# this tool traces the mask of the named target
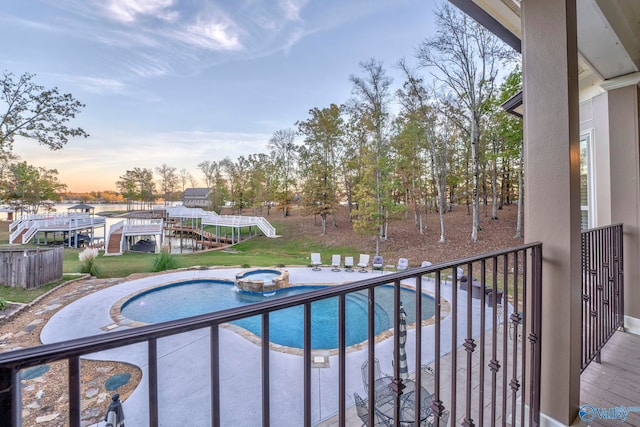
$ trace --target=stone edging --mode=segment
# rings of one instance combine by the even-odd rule
[[[120,326],[137,327],[146,326],[149,324],[143,322],[131,320],[122,315],[121,309],[126,302],[137,296],[148,292],[154,289],[171,286],[182,282],[185,280],[176,280],[165,283],[152,285],[125,296],[121,298],[112,305],[110,309],[110,316],[114,322],[113,327]],[[241,327],[228,323],[222,323],[219,327],[230,330],[238,334],[254,344],[260,346],[262,345],[262,339],[254,334]],[[270,349],[288,354],[299,355],[304,355],[303,349],[289,347],[274,343],[270,343]],[[450,303],[446,299],[441,297],[440,300],[440,316],[441,320],[445,319],[450,313]],[[393,336],[393,330],[389,329],[381,332],[375,336],[375,340],[376,344],[381,342]],[[358,351],[369,345],[366,341],[347,347],[346,352]],[[435,312],[433,317],[421,320],[421,327],[429,326],[435,323]],[[333,355],[338,354],[338,349],[332,349],[328,350],[319,350],[313,353]],[[338,284],[333,283],[310,283],[295,286],[335,286]],[[405,283],[400,283],[400,286],[408,290],[417,291],[415,286]],[[229,282],[231,279],[211,277],[207,277],[206,280],[221,281]],[[433,292],[421,289],[421,293],[429,296],[433,298],[435,303],[435,295]],[[407,325],[409,329],[416,329],[416,323],[412,322]]]

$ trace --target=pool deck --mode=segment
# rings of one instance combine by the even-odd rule
[[[159,414],[164,426],[183,426],[187,407],[190,427],[210,426],[209,351],[209,330],[204,329],[161,339],[158,343],[158,364]],[[123,298],[154,286],[177,281],[200,279],[220,279],[233,280],[236,274],[245,269],[233,268],[214,268],[207,270],[190,270],[133,280],[102,290],[71,303],[54,315],[42,330],[41,339],[44,344],[99,334],[135,326],[134,322],[121,319],[114,321],[113,306]],[[261,424],[261,347],[232,329],[220,328],[220,384],[221,424],[252,427]],[[303,425],[303,359],[299,354],[273,350],[270,355],[271,407],[272,424],[284,426]],[[127,425],[148,425],[147,394],[147,345],[144,343],[92,354],[92,359],[120,361],[133,364],[143,369],[142,383],[123,404]],[[337,357],[330,355],[328,351],[316,351],[314,355],[324,355],[329,362],[312,369],[312,419],[315,424],[334,416],[337,411],[338,370]],[[317,272],[304,267],[288,268],[291,285],[304,284],[333,285],[361,280],[381,272],[333,272],[328,266]],[[346,375],[347,406],[353,405],[353,393],[365,394],[360,367],[367,357],[367,345],[347,352],[346,359],[347,370]],[[376,344],[376,356],[380,361],[383,372],[392,372],[393,339],[385,339]],[[423,326],[423,365],[433,360],[433,326]],[[415,328],[408,331],[407,352],[410,371],[415,365]],[[466,329],[466,298],[459,298],[458,326]],[[451,315],[442,319],[442,337],[450,336],[452,326]],[[423,290],[432,292],[435,288],[432,280],[422,279]],[[452,344],[459,346],[463,340],[461,336],[458,343],[442,341],[443,353],[449,352]],[[442,286],[442,298],[451,300],[451,286],[446,284]],[[473,317],[479,316],[481,309],[479,300],[473,300]]]

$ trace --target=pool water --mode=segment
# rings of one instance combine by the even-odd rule
[[[185,281],[164,286],[141,293],[123,304],[121,311],[122,315],[132,320],[147,323],[158,323],[213,312],[263,301],[267,298],[279,298],[304,293],[322,287],[312,286],[291,287],[278,291],[274,296],[265,297],[260,294],[238,292],[231,281],[211,280]],[[311,342],[313,349],[333,349],[338,347],[338,298],[334,297],[312,303],[311,308],[312,333]],[[270,341],[287,347],[303,348],[303,305],[272,312],[269,317],[270,325]],[[367,290],[346,295],[346,345],[351,346],[368,340],[367,320],[368,302]],[[393,327],[393,286],[382,286],[375,289],[375,331],[376,335]],[[401,297],[409,322],[415,322],[415,291],[402,288]],[[256,335],[261,336],[261,315],[248,318],[232,322]],[[427,295],[422,295],[422,319],[428,319],[434,315],[434,299]]]
[[[242,279],[255,280],[263,280],[266,282],[271,282],[275,278],[281,276],[282,273],[278,272],[266,271],[257,271],[246,274],[241,277]]]

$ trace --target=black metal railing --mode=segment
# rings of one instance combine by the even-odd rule
[[[414,425],[424,425],[426,413],[432,425],[461,424],[468,426],[497,425],[538,425],[540,397],[540,362],[542,244],[534,243],[484,255],[391,274],[370,274],[364,280],[199,316],[57,343],[0,354],[0,412],[3,426],[21,426],[21,370],[54,361],[67,360],[69,365],[67,390],[69,395],[68,426],[81,426],[81,390],[80,358],[99,351],[119,348],[138,343],[147,343],[148,372],[143,380],[149,388],[146,398],[149,426],[160,426],[159,408],[167,397],[159,388],[158,340],[167,337],[204,328],[209,330],[209,354],[203,356],[209,372],[211,426],[220,426],[227,410],[220,400],[221,386],[227,381],[221,375],[221,354],[234,350],[220,345],[220,326],[229,322],[252,316],[261,316],[262,333],[260,377],[261,400],[255,425],[274,426],[271,396],[274,367],[270,362],[274,351],[269,344],[270,314],[277,310],[297,306],[304,307],[303,389],[301,393],[300,417],[306,427],[318,421],[313,414],[311,315],[316,301],[337,297],[338,315],[337,323],[338,348],[332,353],[337,367],[336,405],[332,425],[347,426],[347,409],[353,405],[354,386],[346,381],[347,369],[361,369],[352,365],[353,354],[364,349],[365,353],[359,360],[368,360],[368,378],[374,378],[376,361],[382,354],[378,344],[347,348],[346,333],[350,325],[346,313],[346,297],[355,292],[365,292],[368,302],[368,344],[380,341],[374,329],[377,287],[392,285],[394,313],[401,313],[401,288],[414,287],[423,291],[415,293],[415,317],[407,320],[418,325],[408,339],[415,348],[415,354],[409,354],[410,381],[402,378],[400,363],[393,363],[390,386],[394,411],[385,414],[393,425],[399,426],[402,415],[399,409],[408,395],[412,395]],[[393,359],[399,360],[401,345],[399,316],[393,315]],[[433,318],[422,321],[423,292],[432,293],[435,302]],[[380,408],[376,387],[369,387],[366,400],[372,414]],[[180,372],[164,372],[165,376],[180,376]],[[373,426],[377,417],[370,416],[367,425]],[[186,415],[194,408],[183,408]]]
[[[582,231],[582,341],[581,364],[582,372],[594,359],[600,364],[600,353],[602,348],[620,326],[624,325],[624,279],[623,256],[623,224],[618,224]]]

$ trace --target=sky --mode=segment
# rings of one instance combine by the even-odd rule
[[[403,81],[395,65],[402,58],[415,65],[415,50],[422,40],[434,34],[433,19],[434,1],[416,0],[225,0],[3,0],[0,12],[0,68],[17,76],[26,72],[35,74],[34,83],[71,94],[86,105],[70,126],[82,128],[91,135],[87,138],[73,138],[62,150],[52,151],[33,140],[16,140],[13,152],[29,164],[58,170],[60,180],[73,192],[115,190],[117,178],[135,167],[155,169],[163,164],[188,171],[202,183],[202,175],[196,165],[204,160],[214,161],[268,152],[267,143],[276,130],[295,128],[296,121],[307,120],[309,109],[344,103],[351,97],[350,75],[365,76],[359,64],[372,58],[382,62],[393,81],[393,92]]]

